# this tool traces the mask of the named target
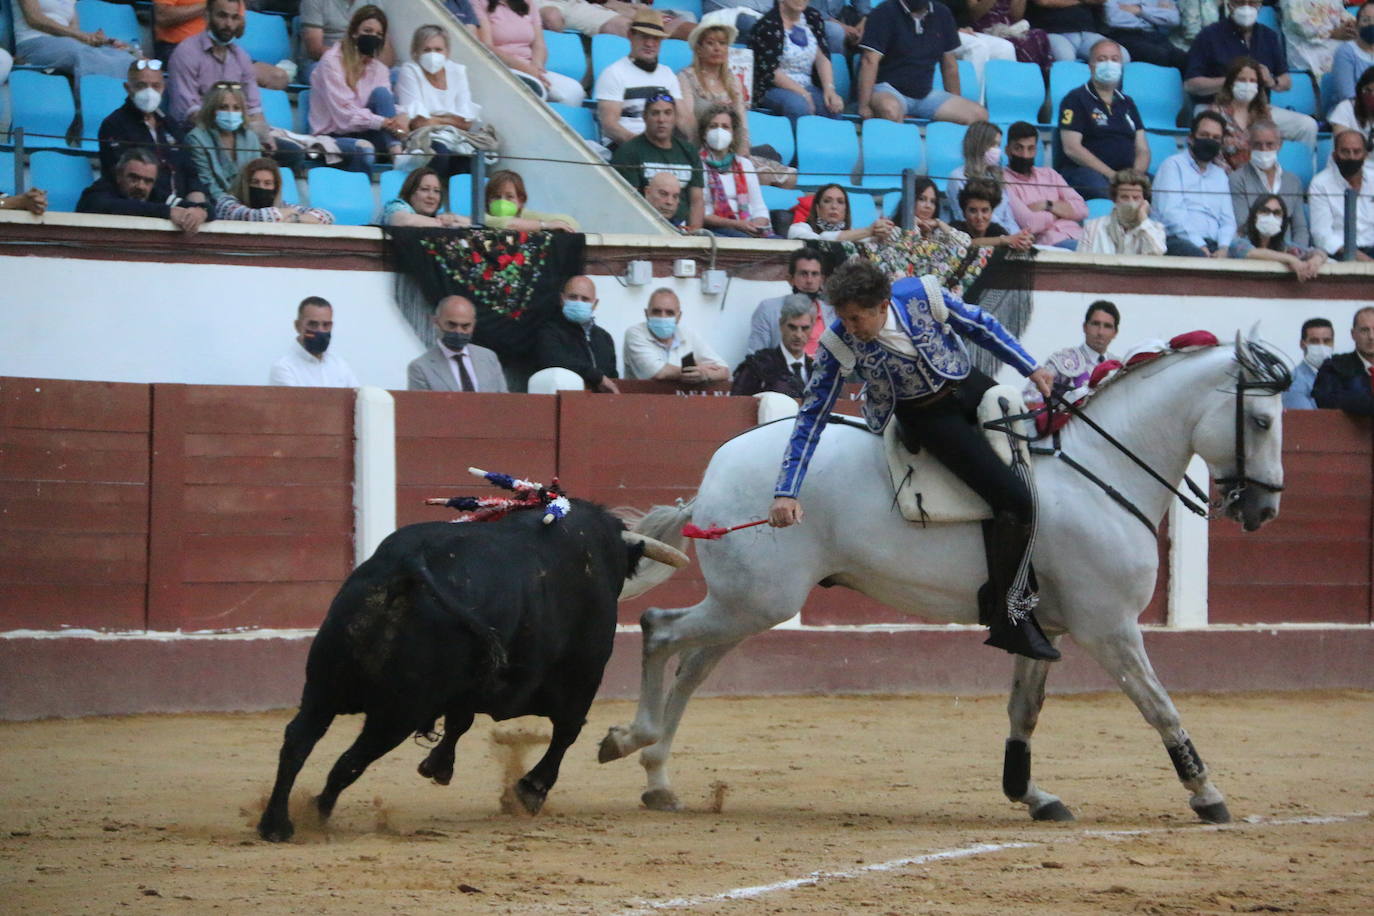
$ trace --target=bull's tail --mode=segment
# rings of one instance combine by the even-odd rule
[[[682,527],[691,520],[695,497],[684,501],[679,500],[677,505],[661,505],[652,507],[647,513],[631,508],[617,508],[614,513],[624,519],[632,531],[660,541],[685,552],[688,540],[681,532]],[[676,570],[673,566],[646,560],[641,563],[640,570],[634,577],[626,581],[620,595],[621,601],[636,597],[666,582]]]
[[[500,688],[500,677],[508,663],[507,653],[496,630],[477,618],[468,607],[448,596],[435,580],[422,555],[408,557],[407,567],[416,580],[429,590],[441,607],[455,618],[478,642],[481,647],[479,681],[483,693],[494,693]]]

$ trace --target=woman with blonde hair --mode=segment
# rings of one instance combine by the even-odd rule
[[[530,232],[539,231],[581,231],[578,222],[572,217],[564,214],[544,213],[526,209],[528,197],[522,175],[512,170],[500,170],[490,175],[485,190],[486,224],[489,228]]]
[[[263,156],[261,141],[255,133],[246,127],[246,98],[239,83],[218,82],[205,94],[200,111],[196,114],[196,125],[186,136],[187,147],[201,184],[211,201],[225,193],[244,165]]]
[[[1261,81],[1262,66],[1253,58],[1241,56],[1235,59],[1228,68],[1223,84],[1208,107],[1220,116],[1224,123],[1222,155],[1215,161],[1229,172],[1243,166],[1250,160],[1249,129],[1251,124],[1272,120],[1268,95]]]
[[[389,69],[377,58],[386,43],[388,21],[385,12],[375,5],[368,4],[357,8],[350,19],[346,35],[341,41],[326,50],[312,72],[309,122],[312,134],[335,136],[353,170],[370,171],[378,153],[399,154],[407,132],[407,117],[398,114],[391,86]]]
[[[309,224],[333,224],[333,215],[326,210],[283,203],[281,195],[281,169],[272,159],[258,157],[245,164],[226,190],[216,198],[214,210],[215,219],[263,222],[279,222]]]
[[[964,137],[962,149],[964,162],[954,170],[947,183],[946,192],[947,199],[952,202],[957,201],[964,184],[971,180],[985,180],[996,184],[999,190],[1003,187],[1002,146],[1002,132],[999,127],[987,121],[978,121],[969,125]],[[1004,193],[993,214],[993,221],[1001,225],[1010,234],[1017,234],[1021,228],[1013,213],[1008,196]]]
[[[698,130],[700,115],[708,108],[718,105],[728,106],[736,110],[739,119],[743,125],[747,116],[743,92],[738,80],[729,70],[729,50],[739,33],[733,25],[697,25],[688,39],[693,55],[691,64],[677,73],[684,99],[678,104],[688,107],[690,118],[686,132],[688,141],[700,145],[701,139]],[[743,149],[748,149],[748,132],[746,124],[742,129]]]
[[[468,156],[457,155],[445,140],[453,137],[455,131],[467,131],[475,126],[481,115],[481,106],[472,100],[465,66],[450,59],[450,39],[448,31],[440,25],[429,24],[418,27],[411,41],[411,60],[399,68],[396,84],[397,106],[411,132],[424,131],[411,137],[411,144],[422,144],[427,137],[435,156],[431,163],[444,177],[468,172],[470,168]]]

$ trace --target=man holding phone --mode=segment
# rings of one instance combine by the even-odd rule
[[[729,379],[729,369],[712,350],[682,325],[680,300],[671,289],[660,287],[650,295],[645,321],[626,330],[624,342],[625,377],[631,379],[649,379],[673,382],[686,386],[702,386]]]

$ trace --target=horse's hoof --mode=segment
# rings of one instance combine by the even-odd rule
[[[1223,824],[1231,822],[1232,818],[1225,802],[1216,802],[1216,803],[1193,806],[1194,810],[1202,821],[1214,824]]]
[[[609,729],[607,734],[600,743],[598,753],[598,763],[605,763],[626,757],[629,751],[623,750],[620,738],[626,734],[626,730],[618,726],[614,726]]]
[[[523,777],[514,785],[514,793],[522,808],[530,815],[538,815],[544,803],[547,793],[537,789]]]
[[[659,788],[644,792],[641,797],[642,802],[649,810],[673,812],[681,810],[680,804],[676,795],[669,789]]]
[[[1036,821],[1071,822],[1076,819],[1068,808],[1060,800],[1055,800],[1046,803],[1030,811],[1032,819]]]
[[[314,799],[314,803],[321,823],[327,821],[331,815],[336,800],[327,800],[322,794]]]
[[[269,842],[279,843],[289,841],[294,833],[294,826],[289,820],[273,823],[264,817],[260,822],[257,829],[260,837]]]
[[[431,779],[437,784],[445,786],[450,784],[453,774],[453,769],[451,765],[441,768],[428,757],[417,766],[417,772],[423,777]]]

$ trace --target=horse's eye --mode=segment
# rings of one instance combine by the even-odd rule
[[[1272,418],[1265,416],[1256,416],[1252,419],[1257,427],[1262,430],[1269,430],[1272,425]]]

